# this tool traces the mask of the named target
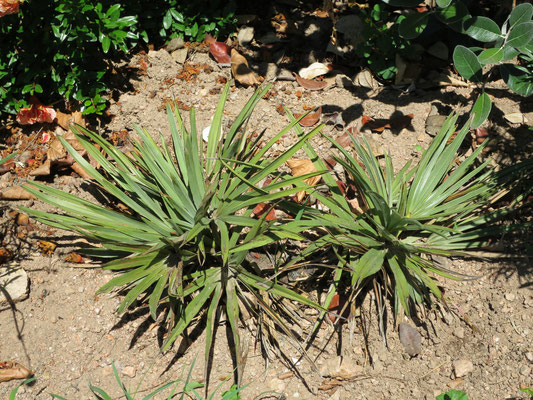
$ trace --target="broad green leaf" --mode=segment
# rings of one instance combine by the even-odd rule
[[[458,45],[454,50],[453,54],[453,58],[454,64],[457,70],[462,77],[468,80],[475,82],[480,82],[482,73],[482,67],[479,61],[476,56],[471,50],[464,46]]]
[[[533,74],[530,70],[523,67],[512,64],[502,64],[500,67],[500,72],[503,79],[511,90],[518,94],[525,96],[530,96],[533,92]]]
[[[487,118],[491,111],[492,103],[490,98],[484,91],[478,98],[473,106],[472,111],[473,117],[470,124],[471,129],[475,129],[482,125],[482,124]]]
[[[519,50],[529,44],[533,41],[533,22],[524,22],[517,24],[510,32],[506,44],[515,48]]]
[[[533,6],[529,3],[523,3],[516,6],[512,11],[509,17],[510,30],[517,25],[521,23],[530,21],[533,16]]]
[[[494,21],[489,18],[480,16],[477,16],[465,21],[464,25],[465,33],[471,37],[479,41],[484,42],[492,42],[497,40],[502,37],[500,30],[498,26]]]
[[[414,13],[409,15],[399,23],[399,33],[403,38],[408,39],[413,39],[419,36],[423,32],[427,25],[429,17],[429,13],[425,12],[426,13]]]
[[[381,0],[385,3],[391,6],[402,7],[415,7],[419,5],[421,1],[415,0]]]
[[[484,50],[477,56],[479,61],[482,65],[499,63],[503,59],[504,53],[504,52],[503,48],[489,48],[491,49],[486,49]]]
[[[458,0],[451,3],[446,7],[442,9],[438,9],[435,14],[438,19],[452,28],[452,29],[461,33],[464,33],[464,24],[471,16],[465,4],[461,1]]]

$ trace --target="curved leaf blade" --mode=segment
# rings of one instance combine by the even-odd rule
[[[528,45],[533,39],[533,22],[525,22],[518,24],[513,28],[509,34],[507,41],[507,45],[511,46],[517,49],[520,49]]]
[[[479,61],[482,65],[499,63],[503,59],[504,55],[504,49],[502,48],[489,48],[491,49],[486,49],[484,50],[477,56]]]
[[[509,17],[510,30],[512,29],[517,25],[521,23],[530,21],[533,16],[533,6],[529,3],[524,3],[516,6],[512,11]]]
[[[484,91],[476,101],[472,109],[473,118],[470,125],[471,129],[475,129],[482,125],[482,124],[487,118],[491,111],[492,103],[490,98]]]

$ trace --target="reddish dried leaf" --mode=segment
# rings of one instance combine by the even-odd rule
[[[345,132],[343,135],[339,136],[336,140],[336,142],[344,148],[348,148],[351,147],[352,143],[352,140],[349,134]]]
[[[85,121],[82,112],[74,112],[70,114],[63,113],[60,111],[56,112],[57,117],[57,121],[58,125],[62,127],[65,130],[69,130],[70,126],[74,124],[78,124],[84,126],[85,126]]]
[[[47,241],[42,240],[37,243],[37,244],[43,255],[49,255],[53,254],[54,251],[57,246],[55,243]]]
[[[2,17],[6,15],[18,13],[19,11],[19,6],[20,0],[1,0],[0,3],[0,17]]]
[[[73,252],[71,253],[70,253],[65,257],[65,261],[73,263],[83,263],[84,261],[84,260],[80,254]]]
[[[346,193],[347,187],[345,183],[341,181],[337,180],[336,182],[341,192],[341,194],[345,195]]]
[[[206,34],[204,41],[205,43],[210,45],[212,43],[216,42],[216,39],[210,34]]]
[[[31,194],[20,186],[13,186],[11,187],[6,189],[0,193],[0,197],[1,199],[12,200],[23,200],[36,199],[36,197],[35,196]]]
[[[297,74],[294,74],[294,76],[299,85],[309,90],[321,90],[325,88],[328,84],[326,81],[322,81],[310,80],[302,78]]]
[[[268,213],[265,218],[266,221],[276,220],[275,209],[266,203],[260,203],[258,204],[257,204],[253,211],[254,215],[258,218],[261,218],[268,210]]]
[[[230,51],[231,53],[231,48],[227,45],[222,42],[213,41],[215,42],[210,43],[209,52],[214,58],[218,63],[222,63],[226,64],[231,62]]]
[[[284,109],[282,104],[278,104],[275,109],[276,109],[276,110],[280,115],[284,115],[285,113]]]
[[[333,297],[328,308],[328,310],[333,313],[329,313],[329,318],[332,323],[336,322],[337,316],[333,314],[337,314],[340,310],[340,300],[339,295],[337,292]]]
[[[291,170],[292,174],[295,177],[318,171],[312,161],[308,159],[300,160],[292,159],[285,161]],[[311,186],[316,185],[320,180],[322,176],[318,175],[313,177],[305,179],[304,182]],[[297,192],[296,199],[297,202],[301,202],[305,196],[305,191]]]
[[[2,264],[8,261],[12,258],[12,254],[11,251],[10,251],[4,247],[0,247],[0,264]]]
[[[300,126],[309,127],[315,125],[320,119],[321,115],[322,107],[320,107],[314,112],[312,112],[308,114],[303,118],[299,121]],[[294,114],[294,118],[298,118],[303,114]]]

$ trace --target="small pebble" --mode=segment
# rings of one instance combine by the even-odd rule
[[[457,360],[453,362],[453,367],[455,375],[458,378],[468,375],[469,373],[473,371],[474,367],[472,362],[468,360]]]
[[[514,301],[516,297],[517,296],[513,293],[506,293],[505,295],[505,299],[508,301]]]
[[[533,353],[531,352],[527,352],[526,355],[525,355],[528,361],[533,362]]]
[[[123,375],[133,378],[134,376],[135,378],[136,372],[135,368],[131,366],[126,366],[128,367],[124,367],[121,372],[122,372]]]
[[[462,339],[464,338],[464,328],[462,327],[457,327],[459,328],[455,329],[453,333],[457,338]]]
[[[524,365],[519,369],[519,373],[524,376],[530,376],[531,372],[531,368],[529,366],[525,365]]]

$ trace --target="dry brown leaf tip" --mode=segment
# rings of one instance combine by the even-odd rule
[[[311,160],[307,159],[300,160],[294,159],[290,159],[286,162],[291,170],[293,176],[296,177],[315,172],[318,172],[314,164]],[[311,186],[316,185],[320,180],[322,176],[319,175],[308,178],[303,181]],[[305,191],[297,192],[297,201],[301,202],[305,196]]]
[[[241,84],[247,86],[253,86],[260,85],[261,82],[256,73],[251,70],[248,65],[247,59],[236,50],[232,48],[231,53],[231,67],[232,73],[235,79]]]
[[[0,362],[0,382],[4,382],[16,379],[25,379],[34,375],[30,370],[18,363],[13,361],[6,361],[4,362]]]

